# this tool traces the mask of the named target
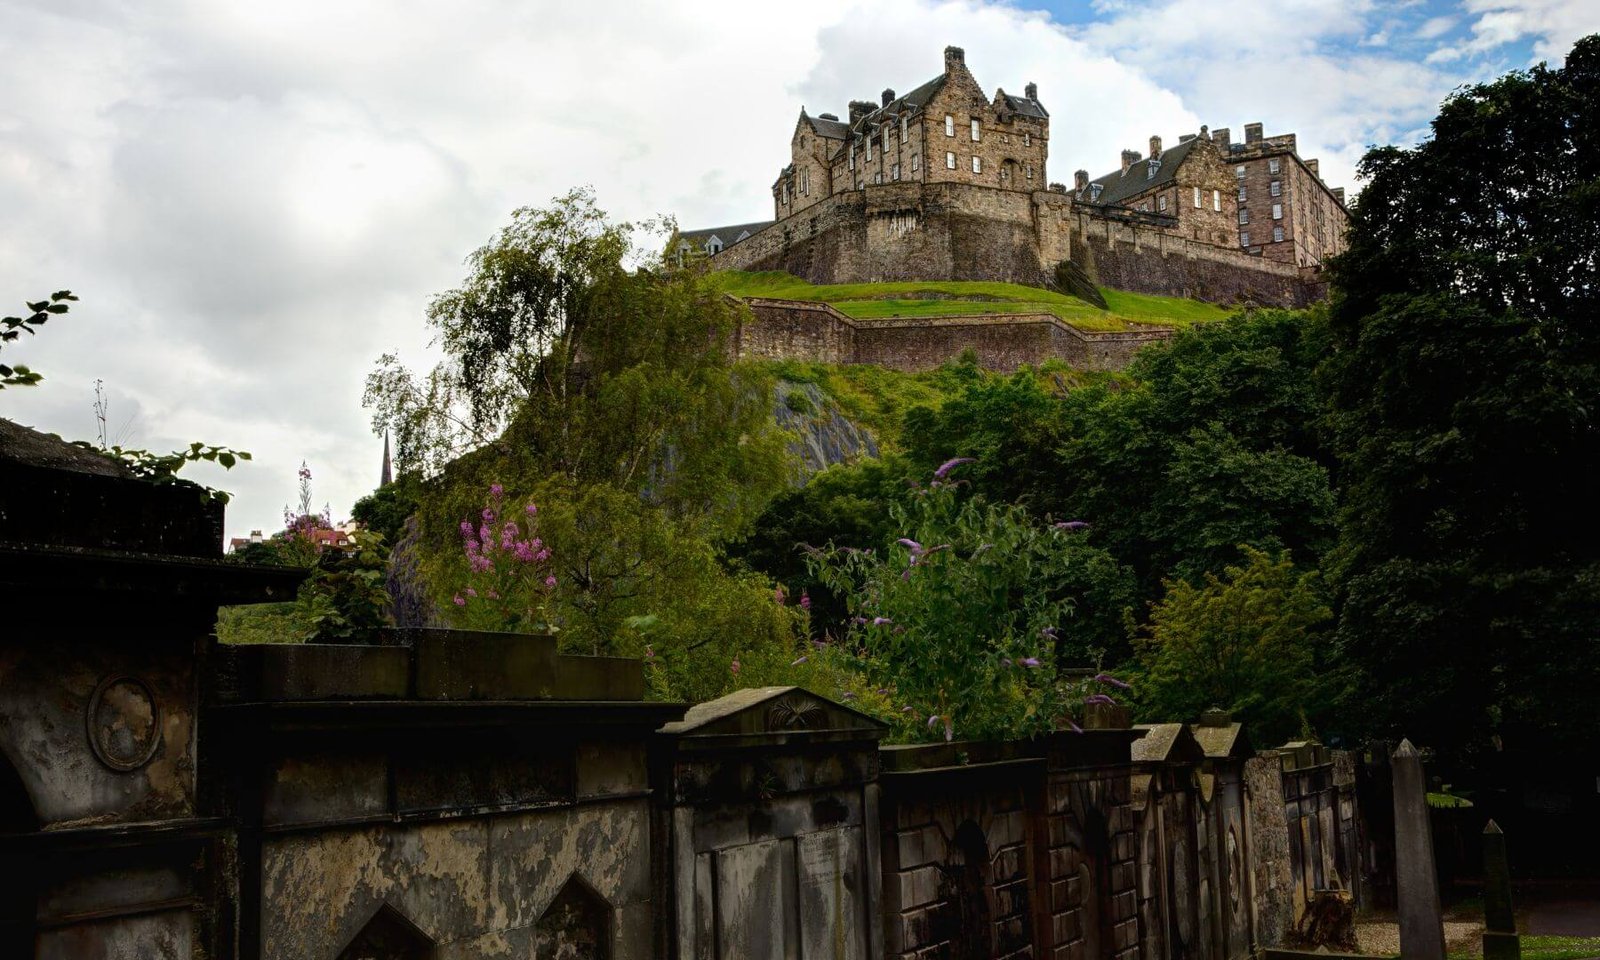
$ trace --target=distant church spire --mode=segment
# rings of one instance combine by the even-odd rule
[[[389,431],[386,428],[385,435],[380,484],[380,488],[389,485],[392,481],[392,473],[390,449]]]

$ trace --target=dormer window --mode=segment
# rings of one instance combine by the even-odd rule
[[[973,142],[978,142],[980,139],[980,121],[975,118],[970,121],[970,137]]]
[[[902,115],[900,119],[900,142],[903,144],[908,142],[908,121],[906,116]]]
[[[954,137],[955,133],[954,115],[947,114],[945,117],[945,135],[948,137]]]
[[[1152,157],[1148,162],[1147,167],[1147,179],[1153,179],[1160,166],[1160,161]]]
[[[1098,183],[1094,183],[1090,185],[1090,197],[1091,201],[1097,201],[1099,198],[1103,189],[1103,185]]]
[[[706,250],[708,254],[714,255],[720,252],[723,248],[723,244],[719,237],[713,236],[707,241]]]

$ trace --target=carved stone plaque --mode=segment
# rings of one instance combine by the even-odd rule
[[[160,743],[160,712],[154,694],[142,680],[129,676],[113,676],[101,681],[90,697],[87,716],[87,733],[90,744],[97,758],[110,769],[124,772],[138,769],[150,760]]]

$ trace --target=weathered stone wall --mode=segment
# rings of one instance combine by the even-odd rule
[[[1100,957],[1127,960],[1139,956],[1141,941],[1139,933],[1135,821],[1130,804],[1129,772],[1126,766],[1053,772],[1048,786],[1049,872],[1048,876],[1050,937],[1038,955],[1069,960],[1095,960]]]
[[[1253,891],[1257,938],[1261,944],[1282,944],[1298,917],[1293,866],[1290,854],[1288,824],[1284,814],[1282,775],[1278,757],[1269,754],[1245,760],[1243,779],[1248,803],[1249,861]]]
[[[833,363],[871,363],[906,372],[927,371],[972,349],[983,368],[1008,372],[1027,364],[1037,365],[1051,359],[1061,359],[1081,370],[1123,369],[1141,347],[1171,338],[1173,330],[1159,327],[1117,332],[1082,331],[1046,314],[999,314],[921,318],[858,320],[847,317],[825,303],[754,298],[748,302],[753,317],[736,332],[735,342],[738,355],[775,359],[795,359]]]
[[[1303,282],[1300,268],[1231,249],[1176,236],[1162,230],[1144,229],[1135,224],[1096,215],[1081,207],[1073,237],[1074,257],[1099,285],[1127,291],[1191,298],[1222,304],[1255,304],[1283,307],[1304,307],[1314,300],[1318,292]]]

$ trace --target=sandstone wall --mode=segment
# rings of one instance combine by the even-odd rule
[[[1084,332],[1048,314],[1003,314],[870,320],[855,320],[824,303],[769,299],[748,300],[752,320],[741,325],[734,338],[738,356],[836,363],[871,363],[906,372],[929,370],[972,349],[983,368],[1005,372],[1057,358],[1083,370],[1112,370],[1124,368],[1141,347],[1171,338],[1172,329],[1156,327],[1120,332]]]

